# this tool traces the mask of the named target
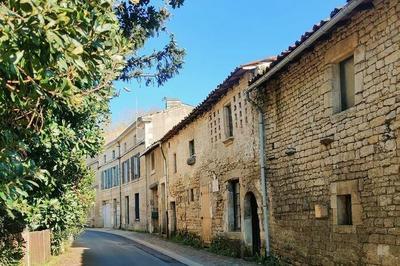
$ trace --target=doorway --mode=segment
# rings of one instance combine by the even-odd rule
[[[245,196],[244,203],[244,240],[246,245],[252,253],[254,255],[260,254],[261,243],[260,232],[260,223],[258,215],[258,206],[257,201],[255,196],[252,192],[248,192]]]
[[[103,227],[107,228],[111,228],[112,227],[111,218],[111,204],[104,202],[103,203],[102,207],[103,221]]]
[[[210,200],[210,188],[209,184],[207,184],[200,187],[201,206],[202,238],[203,242],[206,244],[210,244],[211,242],[212,230],[211,232],[212,222],[212,208]]]
[[[170,203],[171,215],[171,222],[170,235],[175,235],[177,226],[176,209],[176,205],[175,201],[174,201]]]

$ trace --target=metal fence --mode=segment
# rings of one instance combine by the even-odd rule
[[[46,263],[51,257],[50,241],[50,230],[45,230],[41,231],[36,231],[32,232],[26,231],[23,232],[23,237],[25,241],[25,248],[24,265],[28,266],[32,266],[39,265]]]

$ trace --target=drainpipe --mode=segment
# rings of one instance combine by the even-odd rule
[[[259,149],[260,171],[260,177],[262,192],[263,217],[263,221],[265,236],[265,247],[266,257],[270,257],[270,251],[269,228],[269,212],[268,208],[266,184],[267,184],[266,170],[265,157],[265,122],[263,112],[261,107],[254,101],[250,97],[250,90],[246,90],[246,96],[247,100],[255,107],[258,113],[259,138]]]
[[[122,169],[121,168],[121,152],[120,141],[118,141],[118,146],[117,144],[118,150],[118,167],[119,183],[119,187],[120,207],[120,214],[119,229],[122,229],[122,177],[120,173]]]
[[[169,205],[168,207],[169,202],[168,197],[168,166],[166,157],[162,146],[162,142],[159,143],[159,144],[164,161],[164,167],[166,180],[165,183],[165,189],[166,205],[166,233],[168,239],[169,237],[169,222],[168,211]]]

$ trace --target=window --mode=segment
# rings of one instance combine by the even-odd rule
[[[230,211],[229,217],[231,217],[229,223],[230,227],[232,231],[236,231],[240,230],[241,226],[241,219],[240,198],[240,185],[239,180],[233,180],[229,182],[229,201],[230,199],[229,208],[229,213]]]
[[[177,157],[175,152],[173,155],[174,169],[174,173],[177,173]]]
[[[233,136],[233,127],[232,116],[232,112],[231,105],[229,104],[224,107],[224,117],[225,133],[225,137],[228,138]]]
[[[124,168],[125,162],[123,162],[122,165],[122,170],[121,168],[122,172],[122,183],[124,184],[126,182],[125,177],[126,176],[125,171],[125,166]]]
[[[355,101],[355,85],[354,62],[354,58],[353,56],[339,63],[340,94],[340,111],[343,111],[353,106]]]
[[[139,154],[135,155],[136,156],[131,157],[131,177],[132,179],[136,179],[140,177],[140,159]]]
[[[129,177],[129,159],[125,161],[122,164],[122,183],[124,183],[129,182],[130,178]]]
[[[103,158],[104,159],[104,163],[106,163],[106,155],[104,155]]]
[[[133,137],[133,145],[136,145],[137,139],[136,133]]]
[[[103,189],[104,191],[105,187],[105,175],[103,170],[101,173],[101,189]]]
[[[135,218],[137,221],[140,220],[139,202],[139,193],[135,193]]]
[[[190,140],[192,141],[189,141],[189,156],[191,157],[195,155],[195,147],[194,140]]]
[[[115,159],[115,150],[113,150],[112,153],[112,159]]]
[[[150,156],[151,158],[150,157],[151,161],[151,170],[154,171],[155,169],[155,155],[153,151]]]
[[[189,194],[191,203],[192,202],[194,201],[194,189],[192,189],[194,188],[190,189]]]
[[[351,196],[350,194],[348,195],[338,195],[337,198],[337,224],[340,225],[352,225],[352,209]]]
[[[125,224],[128,225],[129,225],[129,196],[125,196]]]
[[[129,182],[130,180],[129,165],[129,160],[126,160],[125,163],[125,168],[126,178],[126,182]]]
[[[335,182],[330,184],[330,190],[331,194],[330,199],[332,211],[333,224],[333,228],[334,232],[345,233],[355,233],[355,228],[354,226],[363,224],[363,213],[360,194],[363,189],[363,179],[356,179],[354,180],[350,180]]]
[[[124,146],[124,152],[128,151],[127,150],[127,143],[125,141]]]

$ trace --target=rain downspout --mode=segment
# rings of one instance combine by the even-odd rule
[[[165,182],[165,192],[166,201],[165,205],[166,217],[166,233],[168,239],[169,237],[169,223],[168,210],[169,206],[168,191],[168,166],[166,157],[162,146],[162,142],[159,143],[164,162],[164,168],[166,181]]]
[[[122,185],[121,181],[122,176],[120,175],[120,171],[122,174],[121,163],[121,151],[120,142],[118,141],[118,166],[119,184],[119,195],[120,201],[119,199],[120,205],[120,212],[119,219],[120,217],[119,224],[119,229],[122,229]]]
[[[270,251],[269,228],[269,216],[267,190],[266,191],[267,179],[266,173],[265,154],[265,121],[262,108],[255,101],[250,98],[250,90],[246,90],[246,96],[247,100],[256,108],[258,114],[259,142],[259,149],[260,171],[260,177],[262,192],[263,219],[263,223],[265,235],[265,247],[266,257],[270,257]]]

